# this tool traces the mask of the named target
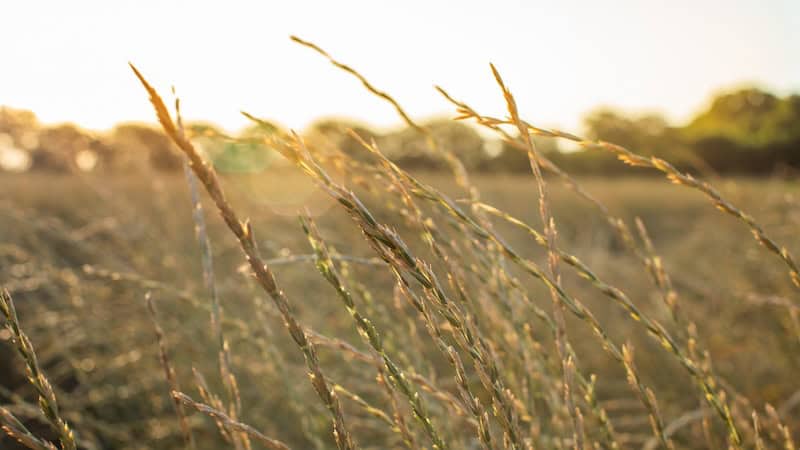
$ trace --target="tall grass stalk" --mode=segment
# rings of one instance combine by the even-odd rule
[[[169,357],[165,334],[158,320],[158,314],[150,292],[145,293],[145,303],[154,327],[159,349],[159,358],[165,374],[165,378],[169,385],[170,391],[179,391],[180,387],[173,367]],[[193,434],[188,422],[183,405],[175,398],[171,397],[174,404],[175,410],[184,439],[187,448],[192,449],[196,448]]]
[[[536,181],[539,195],[539,212],[545,232],[545,241],[547,249],[549,273],[556,285],[561,287],[561,279],[558,267],[559,258],[556,251],[556,239],[557,233],[555,219],[551,216],[546,184],[542,175],[540,167],[540,156],[535,147],[528,131],[521,123],[515,99],[504,83],[495,66],[491,64],[491,69],[496,81],[502,92],[512,121],[517,128],[524,144],[532,172]],[[573,449],[580,450],[584,448],[584,434],[580,411],[575,405],[573,398],[573,379],[574,363],[568,353],[567,348],[569,344],[564,315],[564,306],[554,287],[549,290],[553,303],[553,316],[555,320],[557,350],[561,360],[562,372],[562,379],[565,405],[572,421],[573,431]]]
[[[436,448],[445,449],[447,446],[434,426],[421,397],[412,387],[403,371],[388,355],[382,344],[381,338],[372,322],[358,311],[349,290],[344,286],[337,271],[334,266],[326,246],[310,217],[301,217],[301,223],[311,245],[317,256],[317,268],[329,284],[333,286],[345,307],[355,322],[359,333],[379,356],[389,374],[391,382],[409,402],[415,417],[420,423]]]
[[[223,412],[204,404],[195,401],[187,395],[181,392],[173,391],[171,395],[178,401],[221,422],[223,426],[238,433],[245,433],[262,443],[266,447],[272,450],[289,450],[289,447],[284,443],[269,437],[261,433],[251,426],[232,419]]]
[[[237,379],[231,367],[231,358],[229,344],[225,336],[222,325],[222,313],[215,280],[212,248],[206,225],[204,213],[196,178],[189,166],[184,155],[184,172],[189,190],[192,209],[192,218],[195,225],[195,234],[201,252],[202,272],[203,280],[211,302],[211,311],[210,318],[212,331],[218,346],[218,359],[219,373],[226,391],[228,402],[227,412],[235,422],[241,414],[242,406]],[[252,450],[247,433],[233,435],[234,443],[237,449]],[[177,131],[181,137],[186,137],[180,110],[180,101],[176,96],[175,103],[175,111]]]
[[[38,395],[38,403],[42,413],[58,436],[63,450],[77,450],[77,445],[75,435],[68,423],[63,419],[55,393],[51,384],[41,367],[32,343],[21,328],[13,300],[7,290],[0,288],[0,310],[5,320],[5,326],[11,335],[17,351],[22,358],[25,364],[28,382],[34,387]],[[20,429],[12,423],[13,429],[25,432],[24,428]]]
[[[173,122],[161,98],[132,64],[132,69],[149,95],[160,123],[167,134],[189,159],[191,169],[202,183],[215,204],[227,226],[236,237],[255,276],[264,291],[269,295],[280,312],[291,337],[300,348],[310,371],[311,382],[317,394],[330,412],[334,423],[333,432],[337,446],[341,449],[355,449],[355,444],[347,428],[340,404],[335,392],[331,389],[321,369],[314,345],[309,340],[293,314],[287,297],[277,284],[271,269],[266,265],[257,248],[253,231],[249,223],[241,220],[228,202],[214,170],[198,153],[191,142],[180,133]]]
[[[57,448],[51,443],[38,438],[27,429],[24,424],[17,419],[7,408],[0,407],[0,428],[10,437],[16,440],[21,444],[26,447],[33,450],[57,450]]]

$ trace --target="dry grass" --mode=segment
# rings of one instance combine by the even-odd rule
[[[357,162],[291,134],[267,138],[293,166],[256,176],[220,177],[182,132],[177,104],[175,118],[137,70],[162,126],[188,161],[187,179],[160,175],[145,179],[3,177],[0,184],[16,193],[0,215],[0,280],[15,297],[38,354],[21,329],[9,295],[1,297],[9,332],[0,337],[19,350],[30,385],[11,376],[0,394],[0,417],[7,435],[32,448],[170,448],[382,448],[793,448],[800,421],[796,355],[800,339],[797,301],[796,232],[800,219],[800,185],[778,180],[716,180],[717,187],[678,172],[665,161],[643,157],[613,144],[588,142],[572,134],[535,127],[520,117],[512,93],[492,66],[508,108],[508,120],[482,115],[440,90],[456,106],[461,119],[474,119],[529,154],[531,177],[470,177],[458,159],[458,152],[428,139],[431,152],[442,157],[453,174],[408,173],[385,158],[373,142],[362,142],[367,159]],[[656,179],[573,179],[538,153],[528,133],[573,140],[584,146],[614,152],[633,165],[651,167],[693,190],[679,190]],[[407,124],[428,137],[395,99],[315,45],[294,37],[361,81],[368,91],[391,104]],[[60,187],[58,199],[40,188],[43,181]],[[743,222],[757,239],[746,239]],[[36,392],[40,406],[29,403]]]

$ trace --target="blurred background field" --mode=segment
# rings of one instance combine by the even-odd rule
[[[209,326],[206,297],[184,175],[147,175],[2,175],[2,191],[15,193],[2,204],[2,282],[16,299],[22,323],[37,346],[42,364],[60,392],[65,417],[102,448],[165,448],[179,445],[180,438],[159,366],[153,331],[142,300],[146,290],[153,291],[180,380],[190,384],[194,367],[216,384],[214,343]],[[711,208],[699,194],[651,177],[587,178],[579,180],[614,214],[630,222],[637,216],[645,222],[680,295],[682,309],[697,325],[699,339],[707,344],[720,378],[756,405],[774,404],[794,431],[798,425],[796,341],[792,319],[776,299],[795,295],[779,261],[766,257],[741,224]],[[299,448],[313,447],[312,437],[330,445],[325,417],[305,380],[304,370],[277,317],[254,317],[254,302],[265,302],[264,296],[240,270],[243,260],[239,248],[215,213],[207,214],[220,294],[247,421],[266,433]],[[318,218],[324,236],[342,253],[370,259],[372,252],[342,213],[299,172],[284,167],[253,175],[232,175],[223,177],[234,205],[251,219],[265,257],[278,261],[273,269],[305,324],[324,334],[358,342],[347,315],[309,261],[292,261],[292,257],[311,253],[292,210],[306,203]],[[562,244],[613,284],[623,287],[640,308],[667,323],[668,313],[642,269],[599,215],[583,200],[552,182],[552,202]],[[564,280],[569,289],[591,306],[616,341],[633,343],[642,375],[663,400],[663,415],[669,420],[701,407],[686,375],[622,312],[583,281],[569,274]],[[727,178],[715,180],[729,198],[753,213],[776,238],[798,249],[795,237],[800,221],[800,185],[790,180]],[[624,374],[598,349],[585,326],[570,321],[571,339],[587,373],[597,373],[599,397],[634,446],[648,433],[646,417],[624,381]],[[532,223],[536,221],[535,182],[527,175],[482,175],[474,180],[488,202]],[[320,356],[330,376],[366,398],[375,396],[371,366],[324,348]],[[5,334],[2,400],[23,417],[37,417],[29,403],[16,403],[16,395],[31,398]],[[392,278],[383,266],[352,263],[353,273],[374,293],[378,311],[392,308]],[[498,228],[514,247],[537,260],[545,255],[524,233],[498,222]],[[435,353],[428,337],[418,328],[415,339],[399,341],[396,351],[421,364],[418,352]],[[374,421],[345,401],[355,429],[379,442],[388,442]],[[202,448],[221,446],[214,428],[196,415],[192,418]],[[446,173],[421,173],[425,181],[456,195],[458,190]],[[417,368],[449,389],[447,366],[423,363]],[[384,331],[411,317],[385,312],[371,316]],[[382,197],[360,191],[378,215],[392,217]],[[535,302],[546,308],[549,300],[540,285],[523,279]],[[412,237],[417,232],[402,223],[394,223],[401,235]],[[693,437],[701,423],[695,420],[682,434]],[[444,423],[447,411],[432,409],[432,414]],[[236,321],[248,324],[249,330],[238,329]],[[271,349],[265,355],[260,339]]]

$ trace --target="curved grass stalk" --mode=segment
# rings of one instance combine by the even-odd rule
[[[379,334],[372,322],[358,311],[349,290],[344,285],[330,258],[327,246],[321,238],[316,227],[309,216],[301,217],[301,223],[308,240],[317,256],[317,268],[329,284],[333,286],[348,312],[355,322],[359,333],[379,356],[390,375],[389,379],[392,383],[407,399],[414,413],[414,417],[418,420],[436,448],[445,449],[447,446],[434,426],[421,397],[410,385],[405,374],[399,367],[388,355],[383,345]]]
[[[545,240],[548,257],[548,266],[550,275],[556,284],[560,286],[560,275],[558,269],[558,263],[559,259],[556,252],[556,238],[557,234],[555,220],[549,210],[549,202],[546,184],[541,173],[540,165],[541,157],[534,145],[528,131],[521,123],[515,99],[504,83],[495,66],[490,65],[496,81],[500,87],[507,105],[508,111],[523,140],[531,169],[536,181],[539,194],[539,211],[545,232]],[[554,289],[550,289],[551,297],[553,304],[553,315],[556,325],[556,346],[560,358],[562,370],[562,379],[565,405],[572,421],[573,429],[573,447],[577,450],[583,449],[585,437],[579,410],[575,405],[572,396],[573,387],[572,383],[575,367],[574,362],[568,354],[568,341],[563,304]]]
[[[186,156],[183,156],[183,167],[186,180],[189,189],[195,235],[200,249],[203,281],[211,301],[211,310],[210,319],[212,331],[217,343],[219,374],[226,392],[228,403],[227,412],[234,421],[238,420],[241,414],[242,406],[237,379],[232,369],[230,348],[225,336],[221,321],[223,312],[219,301],[214,272],[213,257],[210,238],[207,231],[203,206],[200,197],[196,178],[189,167]],[[251,450],[252,446],[246,433],[233,434],[234,445],[238,449]],[[180,101],[176,96],[175,103],[175,111],[177,130],[179,134],[185,138],[185,133],[183,125],[180,107]]]
[[[604,346],[616,360],[623,364],[624,360],[622,350],[610,341],[606,333],[592,313],[582,303],[568,294],[549,276],[542,271],[537,264],[522,257],[499,236],[494,232],[483,227],[465,213],[451,200],[445,195],[426,185],[398,167],[378,151],[377,156],[383,159],[402,180],[407,183],[414,194],[437,203],[457,219],[465,223],[478,238],[494,241],[511,261],[555,291],[558,296],[575,316],[588,323],[598,337],[604,341]],[[730,414],[730,410],[714,391],[713,386],[694,362],[690,360],[672,337],[662,326],[645,315],[632,303],[622,291],[604,282],[575,257],[570,257],[562,252],[556,252],[564,261],[576,268],[605,294],[620,304],[635,320],[644,324],[647,330],[657,338],[665,348],[673,354],[702,388],[706,399],[726,424],[732,441],[736,445],[741,445],[741,439]],[[644,386],[640,385],[640,398],[648,398]],[[537,243],[546,244],[545,237],[537,233]]]
[[[5,326],[11,334],[16,348],[25,363],[27,379],[35,389],[39,397],[39,408],[51,426],[58,435],[63,450],[77,450],[77,445],[73,430],[61,415],[58,402],[52,386],[41,368],[33,346],[26,334],[21,329],[13,301],[8,291],[0,288],[0,310],[5,320]]]
[[[174,369],[169,358],[167,346],[164,332],[158,320],[158,314],[149,290],[145,295],[145,303],[153,323],[159,350],[159,359],[165,374],[165,377],[171,391],[179,391],[180,389],[175,373]],[[191,449],[196,449],[194,438],[187,420],[183,406],[176,398],[172,398],[181,431],[183,435],[186,446]]]
[[[145,278],[137,274],[114,272],[86,265],[83,270],[89,275],[108,280],[131,282],[144,289],[155,289],[167,292],[190,305],[205,311],[210,311],[210,306],[194,297],[190,292],[180,290],[168,284]],[[309,339],[316,345],[339,350],[360,361],[380,367],[382,363],[373,357],[359,350],[349,343],[341,339],[327,336],[307,326],[303,329]],[[445,404],[458,416],[466,416],[465,407],[453,396],[439,387],[432,381],[417,373],[406,371],[407,377],[425,391]],[[252,336],[256,333],[247,322],[223,316],[222,323],[238,330],[242,336]],[[280,313],[270,308],[260,307],[258,312],[263,312],[272,317],[280,317]],[[302,255],[309,257],[302,260],[314,261],[317,255]],[[330,255],[333,260],[346,260],[338,257],[343,255]],[[385,265],[384,261],[380,261],[380,265]]]
[[[173,391],[171,396],[176,400],[205,414],[220,422],[225,428],[238,433],[244,433],[256,439],[268,448],[272,450],[290,450],[287,445],[275,439],[268,437],[251,426],[233,419],[218,409],[213,408],[205,404],[197,402],[187,395],[181,392]]]
[[[355,195],[333,181],[321,167],[316,164],[300,142],[296,140],[295,158],[299,161],[299,165],[345,208],[356,221],[375,251],[389,264],[398,280],[398,285],[422,314],[429,327],[433,327],[433,336],[436,341],[440,341],[439,332],[424,303],[415,297],[406,279],[402,276],[401,272],[406,272],[423,287],[427,298],[434,304],[452,329],[456,331],[454,335],[475,362],[481,381],[497,403],[500,412],[498,416],[513,448],[524,448],[519,429],[514,405],[510,391],[505,388],[497,366],[483,339],[464,319],[463,313],[458,307],[445,293],[437,277],[430,266],[412,255],[408,247],[396,233],[376,220],[372,214]],[[447,355],[458,358],[458,353],[448,351],[448,345],[442,341],[441,350]]]
[[[630,166],[651,168],[663,173],[666,178],[672,182],[698,191],[704,194],[715,207],[744,223],[750,230],[755,240],[780,259],[787,268],[793,284],[800,290],[800,269],[790,251],[770,237],[760,224],[750,215],[725,198],[717,189],[707,182],[698,179],[687,173],[682,172],[665,160],[654,156],[647,157],[636,153],[622,146],[604,141],[593,141],[574,134],[555,129],[546,129],[535,126],[523,120],[522,125],[533,133],[540,136],[565,139],[573,142],[587,149],[593,149],[605,151],[615,154],[619,159]],[[494,125],[513,124],[513,120],[499,119],[487,116],[476,116],[478,122]],[[469,117],[474,117],[470,112]]]
[[[215,171],[198,153],[191,142],[180,133],[173,122],[161,98],[132,64],[133,71],[147,92],[162,127],[168,136],[189,159],[191,168],[214,202],[225,223],[237,239],[255,276],[262,288],[271,298],[278,309],[292,338],[301,350],[310,372],[311,381],[315,391],[327,408],[333,420],[333,434],[338,447],[343,450],[356,448],[351,436],[346,426],[341,406],[335,393],[329,386],[320,366],[314,345],[308,340],[307,336],[292,312],[288,298],[278,286],[273,273],[261,257],[256,245],[254,234],[249,222],[243,222],[228,202]]]
[[[335,59],[327,52],[315,44],[295,36],[290,36],[291,40],[299,44],[315,51],[324,57],[333,65],[357,78],[368,91],[389,103],[395,110],[406,125],[423,135],[430,149],[440,154],[452,170],[458,184],[463,188],[469,192],[471,196],[475,196],[478,192],[471,187],[468,174],[462,163],[450,150],[441,148],[436,141],[430,129],[415,122],[395,99],[387,93],[378,89],[372,84],[360,73],[353,68]]]
[[[9,437],[14,439],[22,445],[32,450],[58,450],[52,443],[40,439],[34,435],[6,408],[0,406],[0,427]]]

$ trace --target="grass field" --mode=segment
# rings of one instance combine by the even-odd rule
[[[449,271],[422,238],[422,229],[396,190],[382,178],[369,178],[355,191],[376,218],[391,225],[413,254],[431,265],[448,296],[458,296],[448,277],[463,275],[469,299],[463,306],[469,329],[486,339],[485,356],[495,360],[509,397],[487,391],[479,363],[473,364],[445,310],[430,306],[436,331],[404,297],[393,275],[342,208],[298,170],[275,169],[256,175],[223,176],[221,181],[236,212],[250,220],[260,250],[311,341],[317,344],[319,365],[342,406],[349,431],[363,448],[430,447],[427,435],[398,390],[386,381],[386,368],[377,363],[334,290],[313,265],[314,252],[297,219],[307,207],[327,245],[336,251],[335,266],[354,294],[355,306],[380,332],[386,354],[414,380],[436,432],[454,448],[478,448],[482,445],[464,388],[473,393],[495,447],[511,446],[503,420],[503,399],[511,398],[518,429],[537,448],[572,448],[579,428],[587,446],[634,448],[660,446],[652,417],[663,421],[661,433],[677,448],[726,447],[726,427],[680,362],[623,309],[565,264],[560,267],[563,289],[590,309],[613,343],[634,350],[631,364],[640,384],[652,390],[659,409],[654,414],[629,383],[628,367],[606,353],[586,322],[566,313],[565,329],[574,356],[560,359],[557,338],[523,296],[548,316],[554,311],[548,288],[507,260],[492,262],[491,247],[474,246],[455,222],[433,205],[419,201],[422,213],[434,223],[456,268]],[[190,194],[183,174],[111,175],[1,175],[0,183],[0,281],[14,298],[21,324],[59,398],[60,412],[87,448],[173,448],[183,439],[160,358],[155,328],[143,298],[151,293],[178,389],[295,448],[335,447],[326,405],[316,397],[302,355],[283,328],[281,316],[248,272],[240,247],[206,196],[202,195],[227,351],[220,355],[216,328],[208,321],[213,304],[203,278],[203,255],[195,237]],[[715,394],[728,404],[744,446],[780,447],[800,431],[797,293],[782,262],[756,242],[745,225],[711,206],[701,193],[649,177],[579,179],[584,188],[631,228],[639,257],[610,226],[605,215],[554,179],[547,178],[559,248],[583,261],[605,284],[619,288],[646,316],[662,325],[714,381]],[[712,179],[728,200],[750,213],[774,240],[799,254],[800,183],[767,179]],[[0,332],[0,401],[35,434],[56,438],[38,414],[34,392],[24,379],[23,361],[14,354],[9,331]],[[534,176],[475,176],[482,200],[542,230]],[[197,413],[187,417],[197,448],[219,448],[226,440],[239,449],[252,445],[244,435]],[[548,252],[523,230],[489,214],[495,231],[525,259],[548,267]],[[464,192],[446,174],[424,173],[418,177],[470,210]],[[649,274],[641,256],[669,276],[680,313],[676,322],[662,298],[668,291]],[[229,358],[242,408],[220,377],[220,358]],[[457,369],[439,349],[436,333],[459,354],[465,368]],[[636,232],[636,217],[644,223],[654,246],[650,253]],[[479,273],[483,256],[505,273]],[[580,414],[564,408],[564,381]],[[596,413],[602,409],[614,427],[610,439]],[[568,359],[573,381],[562,379],[562,363]],[[590,396],[580,378],[597,377]],[[11,438],[0,438],[0,448],[13,448]],[[426,291],[412,282],[410,290],[422,296]],[[205,379],[210,393],[197,392]],[[499,300],[508,301],[505,316]],[[345,185],[354,180],[341,173]]]

